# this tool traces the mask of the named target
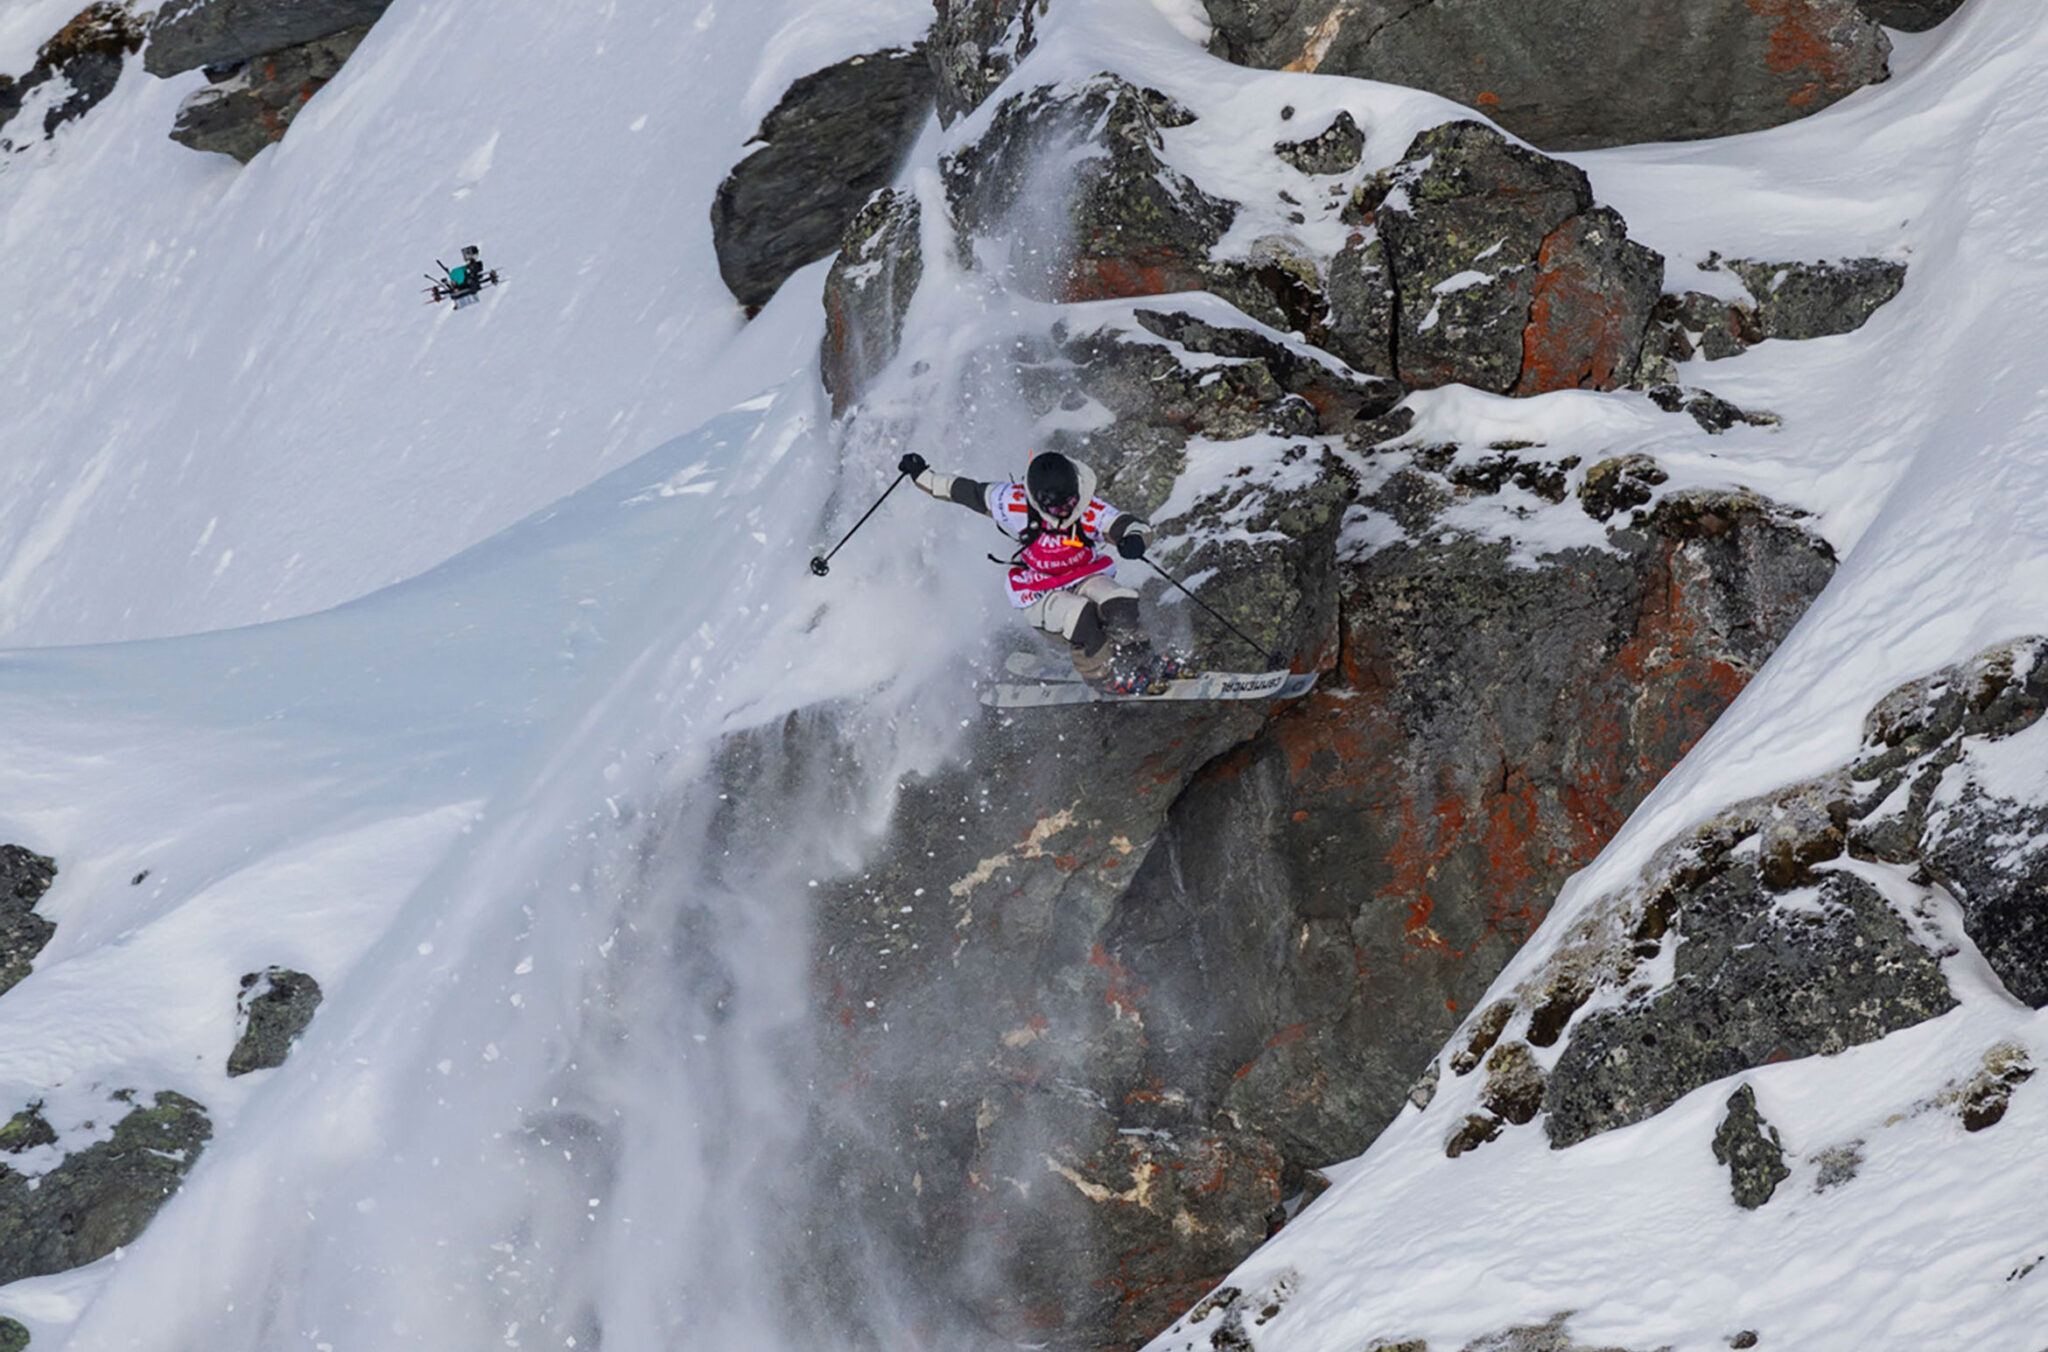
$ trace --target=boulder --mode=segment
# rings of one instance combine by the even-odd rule
[[[796,81],[761,124],[752,141],[759,146],[735,167],[718,189],[711,211],[712,236],[723,281],[750,312],[765,304],[793,271],[833,253],[854,216],[876,191],[886,187],[929,116],[934,94],[933,71],[923,48],[885,50],[856,56]]]
[[[149,31],[143,66],[151,75],[166,77],[202,67],[227,65],[310,43],[320,38],[372,25],[388,7],[390,0],[174,0],[159,7]]]
[[[1524,332],[1530,323],[1540,252],[1551,233],[1593,205],[1590,185],[1580,169],[1513,144],[1494,130],[1476,122],[1452,122],[1418,135],[1391,176],[1391,190],[1375,215],[1398,293],[1397,347],[1400,379],[1413,388],[1429,388],[1457,382],[1504,395],[1520,383],[1524,359]]]
[[[1865,258],[1815,263],[1778,263],[1731,260],[1726,266],[1740,277],[1757,302],[1754,320],[1763,338],[1807,339],[1850,332],[1862,326],[1874,311],[1897,295],[1902,288],[1907,269],[1905,264],[1876,258]]]
[[[39,131],[45,139],[64,123],[82,116],[113,91],[128,57],[142,45],[147,16],[138,16],[124,3],[102,0],[83,9],[42,45],[30,70],[17,79],[0,75],[0,130],[18,113],[30,93],[53,80],[62,81],[67,94],[46,108]]]
[[[1731,850],[1709,850],[1689,866],[1712,871],[1703,880],[1676,893],[1676,974],[1670,985],[1637,1002],[1583,1016],[1574,1026],[1551,1075],[1545,1098],[1546,1129],[1552,1147],[1562,1149],[1599,1133],[1647,1119],[1698,1087],[1773,1061],[1838,1052],[1943,1014],[1956,1005],[1936,955],[1922,947],[1881,893],[1853,873],[1827,873],[1809,907],[1785,908],[1749,862]]]
[[[904,317],[922,277],[921,210],[917,197],[907,191],[886,189],[871,198],[848,227],[826,281],[824,295],[827,322],[821,355],[821,373],[836,417],[847,412],[900,348]]]
[[[1162,94],[1105,74],[1074,87],[1042,87],[1010,98],[998,107],[987,134],[943,160],[942,170],[952,211],[969,249],[976,240],[993,240],[1014,285],[1038,298],[1074,301],[1159,294],[1205,288],[1210,251],[1233,222],[1236,206],[1205,192],[1163,159],[1162,131],[1187,125],[1193,116]]]
[[[1205,0],[1214,28],[1211,49],[1231,60],[1262,68],[1322,72],[1422,87],[1474,108],[1533,144],[1556,150],[1721,136],[1796,120],[1887,76],[1890,44],[1878,22],[1854,0],[1591,0],[1565,7],[1495,0]],[[1900,9],[1919,7],[1914,0],[1889,0]]]
[[[4,993],[30,974],[33,961],[54,934],[55,924],[34,912],[34,908],[53,883],[57,872],[56,861],[16,845],[0,845],[0,993]]]
[[[1276,155],[1306,175],[1338,175],[1348,173],[1360,165],[1366,138],[1348,111],[1340,111],[1329,127],[1315,136],[1298,141],[1277,143],[1274,147]]]
[[[978,107],[1036,45],[1035,23],[1044,13],[1048,0],[934,0],[936,12],[927,47],[937,86],[937,110],[943,125],[948,126]]]
[[[1493,393],[1526,395],[1573,388],[1614,389],[1633,378],[1662,283],[1662,258],[1626,236],[1626,224],[1611,209],[1594,207],[1589,183],[1578,168],[1517,146],[1492,128],[1470,121],[1449,123],[1421,134],[1374,192],[1381,200],[1366,208],[1374,234],[1357,236],[1331,267],[1329,332],[1332,348],[1366,371],[1391,362],[1403,383],[1418,389],[1460,382]]]
[[[116,1123],[111,1138],[71,1154],[51,1170],[34,1179],[0,1165],[0,1284],[73,1269],[97,1260],[134,1241],[178,1187],[212,1135],[211,1124],[202,1105],[175,1092],[157,1092],[150,1107],[135,1106]]]
[[[12,1154],[18,1154],[47,1145],[55,1144],[60,1139],[43,1114],[43,1105],[39,1100],[13,1115],[0,1129],[0,1151]]]
[[[1712,1147],[1716,1161],[1729,1169],[1733,1199],[1744,1210],[1756,1210],[1770,1200],[1778,1184],[1789,1176],[1779,1133],[1760,1116],[1753,1087],[1745,1083],[1727,1100],[1726,1113],[1713,1138]]]
[[[271,967],[242,977],[238,1006],[244,1021],[244,1030],[227,1061],[226,1072],[231,1077],[282,1065],[293,1045],[309,1024],[322,999],[322,992],[315,978],[285,968]]]
[[[1535,260],[1535,286],[1523,339],[1522,370],[1512,393],[1524,396],[1566,389],[1616,389],[1626,384],[1636,371],[1651,312],[1660,297],[1664,261],[1656,252],[1628,238],[1624,221],[1610,209],[1598,206],[1565,222],[1544,239]]]
[[[219,76],[181,102],[170,138],[195,150],[223,153],[245,164],[266,147],[279,141],[313,95],[334,77],[370,30],[366,25],[330,34],[223,68],[209,68]]]

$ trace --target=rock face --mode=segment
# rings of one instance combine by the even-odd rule
[[[1205,289],[1209,254],[1234,219],[1235,206],[1209,194],[1164,161],[1161,132],[1192,122],[1192,115],[1165,96],[1104,75],[1076,89],[1040,88],[1004,101],[988,132],[973,145],[948,156],[942,166],[952,213],[967,238],[1007,237],[1009,270],[1018,289],[1040,298],[1077,301]]]
[[[104,2],[88,5],[39,49],[35,65],[18,79],[0,75],[0,132],[20,110],[29,94],[55,79],[69,92],[46,109],[38,133],[47,138],[59,126],[85,114],[114,90],[127,56],[142,46],[146,16],[139,18],[123,3]],[[0,149],[26,138],[20,130],[0,143]]]
[[[134,1241],[177,1187],[211,1136],[211,1125],[201,1105],[174,1092],[156,1093],[152,1106],[132,1108],[115,1127],[113,1137],[71,1155],[34,1181],[11,1168],[0,1167],[0,1284],[68,1270],[97,1260]]]
[[[1280,1222],[1314,1167],[1355,1154],[1392,1115],[1453,1023],[1540,919],[1544,902],[1724,707],[1830,573],[1826,551],[1753,499],[1668,500],[1617,527],[1614,553],[1579,551],[1518,570],[1499,546],[1436,539],[1429,514],[1472,488],[1449,463],[1398,470],[1429,543],[1390,547],[1354,563],[1339,559],[1337,529],[1360,483],[1305,448],[1297,461],[1227,485],[1163,525],[1163,539],[1198,539],[1227,520],[1251,540],[1214,538],[1168,566],[1207,575],[1203,595],[1263,642],[1332,666],[1315,696],[1284,709],[1078,708],[978,725],[955,768],[905,783],[888,840],[821,900],[817,985],[829,1025],[827,1063],[844,1068],[818,1188],[878,1222],[934,1289],[1002,1334],[1060,1348],[1132,1346],[1166,1324]],[[1202,417],[1206,436],[1262,434],[1291,404],[1268,357],[1240,356],[1237,375],[1161,396],[1157,422],[1123,412],[1088,444],[1111,498],[1154,513],[1192,447],[1174,421]],[[1108,405],[1120,389],[1174,389],[1172,363],[1242,339],[1183,314],[1155,314],[1132,329],[1072,334],[1045,366]],[[1509,1121],[1530,1119],[1543,1102],[1543,1071],[1521,1042],[1488,1049],[1489,1103]],[[820,732],[794,728],[731,786],[788,782],[784,759]],[[1554,500],[1567,503],[1569,473],[1555,468]]]
[[[884,190],[862,207],[847,231],[823,289],[827,321],[821,356],[821,375],[836,415],[843,414],[899,351],[904,318],[924,271],[920,237],[921,208],[915,196],[906,191]]]
[[[712,236],[725,284],[750,311],[765,304],[793,271],[833,253],[854,216],[876,191],[886,186],[925,122],[934,100],[934,77],[924,49],[887,50],[856,56],[796,81],[765,119],[753,138],[761,147],[740,163],[719,187],[711,212]]]
[[[1594,209],[1590,185],[1579,169],[1514,145],[1483,124],[1457,121],[1422,133],[1390,176],[1385,199],[1370,217],[1382,239],[1398,313],[1391,359],[1404,383],[1419,389],[1459,382],[1497,393],[1538,393],[1567,388],[1616,389],[1634,375],[1645,329],[1662,283],[1662,258],[1627,238],[1625,224],[1613,211]]]
[[[1832,574],[1833,556],[1788,514],[1747,493],[1675,491],[1647,455],[1596,464],[1520,441],[1480,447],[1395,445],[1415,419],[1396,403],[1409,389],[1461,380],[1505,395],[1630,384],[1660,304],[1661,260],[1596,203],[1582,174],[1470,121],[1432,130],[1375,176],[1344,118],[1274,148],[1275,186],[1341,172],[1312,205],[1352,229],[1334,260],[1274,248],[1216,257],[1241,208],[1207,190],[1179,132],[1195,115],[1159,92],[1103,76],[1008,96],[943,164],[946,221],[905,193],[878,193],[852,226],[828,282],[824,374],[838,414],[856,413],[901,344],[930,241],[951,237],[958,264],[1059,310],[1042,332],[1012,332],[966,363],[998,374],[1042,439],[1094,465],[1104,497],[1160,525],[1161,562],[1260,648],[1323,673],[1314,695],[1286,706],[1082,706],[972,723],[950,766],[905,781],[887,834],[852,875],[821,880],[814,974],[836,1086],[821,1109],[810,1197],[863,1218],[941,1307],[998,1336],[1059,1349],[1131,1348],[1164,1326],[1304,1202],[1319,1166],[1357,1154],[1420,1086],[1415,1080],[1550,902],[1745,684]],[[1587,977],[1508,1003],[1447,1073],[1478,1074],[1483,1090],[1456,1148],[1471,1149],[1549,1113],[1562,1041],[1593,986]],[[733,746],[725,785],[735,816],[833,772],[835,721],[822,711]],[[1497,498],[1501,510],[1603,522],[1606,544],[1518,560],[1506,541],[1449,525]],[[1152,597],[1153,623],[1216,662],[1255,659],[1219,620]],[[1722,426],[1764,416],[1673,386],[1677,408]],[[1248,1339],[1260,1297],[1216,1307],[1204,1330]]]
[[[1542,1122],[1555,1149],[1651,1117],[1695,1089],[1768,1063],[1840,1051],[1939,1016],[1957,1004],[1939,964],[1954,953],[1928,915],[1901,909],[1872,878],[1888,874],[1907,892],[1938,881],[1960,906],[1962,928],[2008,991],[2038,1008],[2048,1002],[2048,946],[2041,943],[2048,851],[2048,809],[1994,792],[2013,764],[2038,765],[2042,711],[2048,707],[2048,638],[2005,643],[1885,696],[1866,719],[1864,751],[1842,770],[1733,807],[1660,851],[1636,889],[1608,898],[1583,915],[1540,971],[1472,1021],[1448,1069],[1469,1075],[1493,1046],[1520,1034],[1545,1053]],[[2025,1060],[1994,1053],[1979,1080],[1953,1094],[1965,1118],[1996,1121]],[[1471,1149],[1470,1127],[1453,1132],[1446,1151]],[[1643,974],[1672,947],[1668,978]],[[1498,1135],[1499,1112],[1478,1124]],[[1619,996],[1584,1009],[1602,991]]]
[[[1650,1117],[1696,1088],[1772,1060],[1830,1054],[1941,1015],[1956,1004],[1933,954],[1914,940],[1900,917],[1871,885],[1849,874],[1828,874],[1817,886],[1816,911],[1788,911],[1749,864],[1724,859],[1713,876],[1681,895],[1673,920],[1682,935],[1675,983],[1648,1000],[1581,1020],[1551,1075],[1545,1104],[1550,1141],[1556,1148]]]
[[[391,0],[170,0],[159,8],[149,31],[143,66],[152,76],[165,77],[202,67],[225,65],[275,53],[349,30],[369,27],[383,14]]]
[[[0,846],[0,994],[11,988],[31,973],[33,960],[54,934],[55,924],[34,912],[34,907],[53,883],[58,869],[54,860],[12,844]]]
[[[1044,13],[1048,0],[934,0],[937,15],[928,40],[929,57],[937,83],[937,108],[942,123],[947,126],[978,107],[1036,45],[1035,23]]]
[[[1888,74],[1889,43],[1877,21],[1853,0],[1588,0],[1567,9],[1503,0],[1204,0],[1215,28],[1211,49],[1233,61],[1264,68],[1324,72],[1422,87],[1475,108],[1533,144],[1556,150],[1727,135],[1797,120]],[[1915,0],[1893,0],[1886,9],[1932,11]]]
[[[227,1061],[227,1074],[231,1077],[282,1065],[296,1040],[308,1025],[323,997],[315,978],[287,969],[272,967],[260,973],[250,973],[242,979],[238,1005],[245,1019],[244,1030]]]
[[[369,31],[367,24],[328,35],[217,70],[220,77],[182,102],[170,138],[192,149],[226,154],[245,164],[266,147],[282,139],[294,119],[314,94],[335,76]]]

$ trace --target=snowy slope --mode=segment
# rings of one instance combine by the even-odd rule
[[[1546,928],[1497,982],[1499,992],[1526,978],[1580,910],[1632,879],[1656,847],[1731,802],[1836,767],[1854,754],[1864,713],[1888,689],[2048,622],[2048,113],[2048,21],[2030,8],[1980,3],[1904,50],[1897,77],[1801,124],[1723,142],[1610,151],[1578,157],[1639,234],[1682,260],[1715,248],[1780,258],[1859,250],[1903,251],[1913,266],[1905,294],[1859,333],[1791,347],[1774,344],[1688,374],[1738,402],[1787,414],[1769,460],[1733,441],[1729,477],[1813,509],[1844,557],[1839,576],[1735,706],[1562,897]],[[1470,1097],[1446,1092],[1425,1112],[1409,1111],[1313,1208],[1230,1279],[1250,1294],[1289,1285],[1286,1312],[1253,1331],[1259,1349],[1355,1349],[1375,1339],[1426,1338],[1433,1349],[1573,1310],[1571,1336],[1588,1345],[1710,1350],[1746,1329],[1767,1330],[1762,1346],[1865,1350],[1951,1347],[2036,1352],[2048,1330],[2048,1285],[2017,1276],[2048,1249],[2048,1169],[2038,1147],[2048,1129],[2048,1093],[2021,1091],[1999,1129],[1969,1136],[1950,1115],[1917,1111],[2002,1038],[2048,1055],[2048,1021],[1951,963],[1963,1007],[1935,1021],[1836,1057],[1764,1067],[1748,1076],[1792,1156],[1860,1138],[1868,1160],[1855,1187],[1819,1195],[1810,1164],[1796,1167],[1787,1197],[1753,1214],[1736,1209],[1707,1147],[1731,1084],[1709,1085],[1654,1119],[1555,1153],[1531,1130],[1450,1161],[1442,1144]],[[1207,1332],[1174,1331],[1154,1347],[1207,1346]],[[2015,740],[2012,754],[2039,766],[2040,737]]]
[[[166,140],[179,100],[204,82],[196,71],[163,82],[144,75],[137,56],[106,104],[0,169],[0,394],[0,643],[78,643],[170,634],[307,613],[415,574],[788,374],[809,353],[766,332],[741,337],[742,316],[716,274],[706,226],[710,194],[788,80],[857,51],[916,38],[929,8],[909,0],[833,4],[469,4],[454,0],[398,0],[281,144],[245,168]],[[470,242],[507,278],[490,305],[460,314],[423,308],[423,274]],[[14,0],[0,6],[0,70],[18,72],[75,7]]]
[[[95,1348],[832,1347],[893,1325],[884,1279],[834,1334],[786,1343],[772,1188],[809,1092],[800,1042],[807,881],[858,860],[903,770],[936,763],[972,706],[959,654],[1003,616],[953,522],[902,501],[820,584],[801,564],[890,480],[888,447],[833,439],[815,389],[818,268],[745,328],[715,275],[704,218],[713,188],[787,80],[845,54],[917,36],[923,0],[513,3],[401,0],[282,144],[242,171],[162,139],[191,77],[156,83],[132,69],[112,99],[47,147],[0,166],[0,302],[27,320],[0,338],[0,639],[29,649],[0,656],[0,835],[58,856],[54,944],[0,1008],[0,1110],[42,1095],[71,1146],[114,1087],[177,1088],[209,1105],[217,1137],[183,1192],[125,1255],[0,1292],[42,1345]],[[1651,448],[1679,482],[1743,483],[1809,510],[1846,558],[1841,577],[1771,667],[1564,902],[1630,877],[1652,847],[1725,802],[1840,762],[1878,693],[1999,638],[2048,627],[2042,324],[2048,23],[1981,0],[1955,24],[1908,46],[1899,77],[1798,126],[1729,142],[1584,155],[1598,191],[1683,274],[1710,250],[1766,256],[1907,255],[1909,290],[1855,336],[1765,348],[1687,375],[1786,424],[1714,437],[1627,400],[1420,396],[1423,435]],[[1293,1271],[1300,1294],[1258,1345],[1352,1349],[1371,1335],[1461,1337],[1574,1307],[1599,1314],[1576,1333],[1718,1347],[1741,1295],[1806,1348],[2013,1347],[2048,1323],[2040,1285],[2005,1284],[2046,1108],[2022,1092],[2006,1128],[1955,1146],[1928,1117],[1873,1140],[1886,1215],[1850,1196],[1738,1216],[1696,1143],[1712,1090],[1651,1122],[1555,1155],[1529,1137],[1446,1163],[1439,1111],[1405,1118],[1335,1191],[1244,1269],[1246,1283]],[[1226,134],[1283,104],[1365,110],[1383,163],[1450,105],[1357,82],[1234,70],[1202,54],[1192,4],[1071,0],[1050,17],[1024,79],[1124,70],[1203,111],[1189,150],[1224,181],[1268,150]],[[1758,1082],[1795,1145],[1861,1131],[1937,1088],[1996,1033],[2048,1050],[2039,1019],[1982,997],[1946,1019],[1818,1066],[1773,1067]],[[710,762],[723,733],[782,725],[823,701],[848,710],[849,772],[832,795],[790,803],[780,855],[730,863]],[[278,962],[317,974],[329,1000],[286,1067],[232,1083],[222,1074],[239,974]],[[1009,321],[967,287],[919,298],[910,351],[961,354]],[[418,306],[416,273],[474,241],[509,282],[462,316]],[[0,2],[0,69],[17,69],[68,4]],[[970,471],[1008,466],[1011,438],[936,447]],[[929,196],[936,136],[908,172]]]

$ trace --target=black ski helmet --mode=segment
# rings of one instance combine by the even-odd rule
[[[1027,471],[1026,487],[1028,496],[1042,515],[1055,522],[1063,521],[1072,515],[1080,500],[1080,478],[1075,462],[1057,451],[1043,451],[1030,461]]]

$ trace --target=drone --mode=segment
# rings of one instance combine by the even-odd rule
[[[496,269],[485,270],[480,261],[478,245],[462,247],[460,264],[452,269],[435,259],[443,275],[438,279],[430,274],[426,275],[431,285],[427,290],[429,305],[452,299],[455,309],[459,310],[478,301],[482,288],[500,284],[500,275]]]

